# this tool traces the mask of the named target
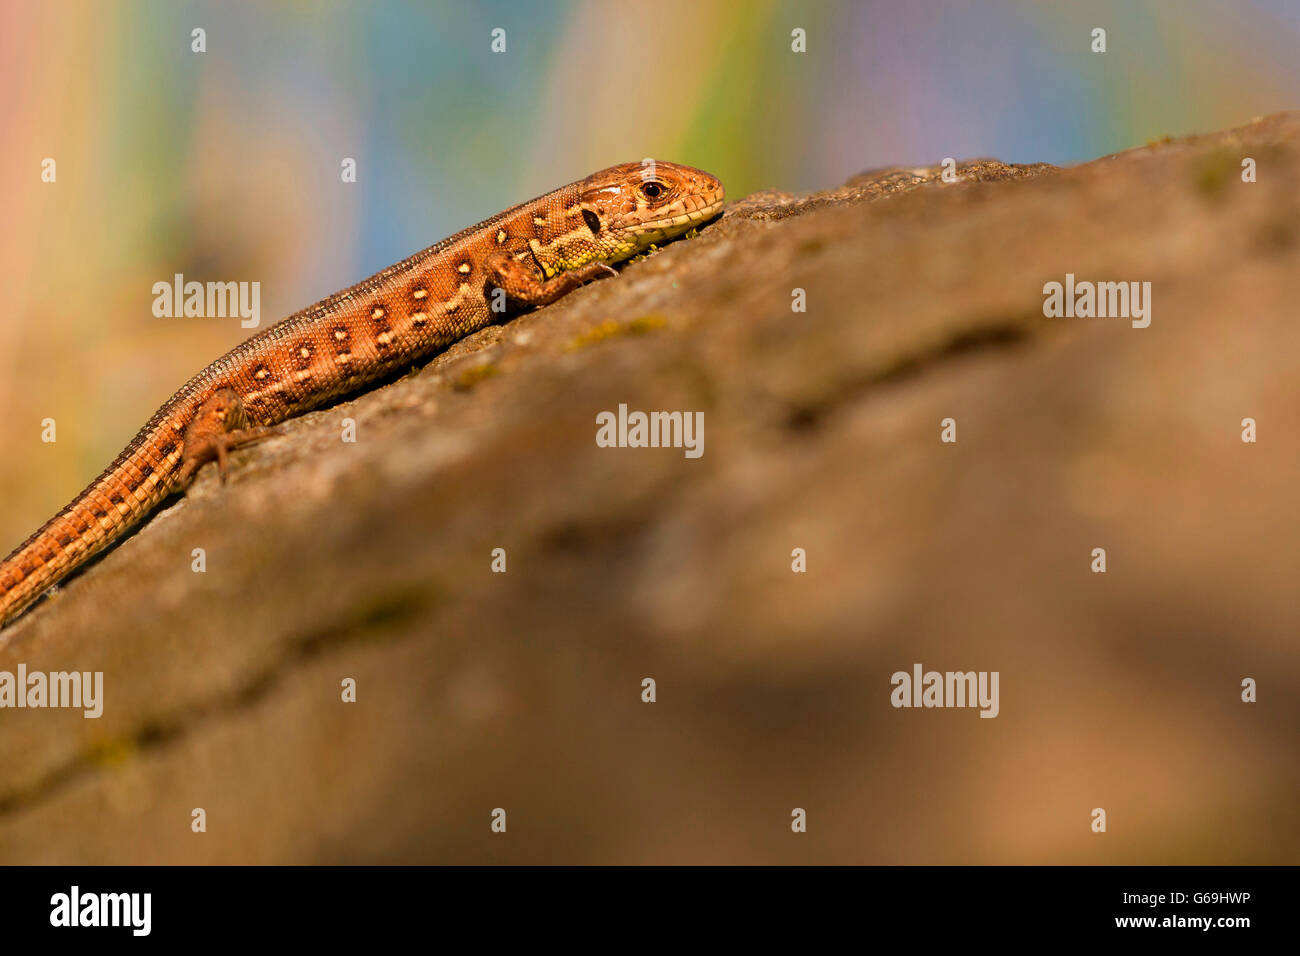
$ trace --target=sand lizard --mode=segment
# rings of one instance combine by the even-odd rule
[[[725,190],[715,177],[691,167],[649,160],[612,167],[510,209],[450,237],[279,322],[242,343],[192,378],[161,407],[110,466],[68,505],[0,563],[0,628],[54,585],[138,524],[167,496],[183,489],[202,465],[215,458],[224,482],[228,450],[262,437],[270,426],[326,403],[430,355],[488,325],[510,308],[548,304],[588,281],[614,271],[610,267],[708,220],[720,211]]]

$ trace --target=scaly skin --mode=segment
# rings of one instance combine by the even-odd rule
[[[262,437],[268,427],[349,393],[411,362],[421,360],[485,326],[513,307],[548,304],[653,244],[676,237],[720,212],[723,184],[708,174],[686,166],[648,161],[615,166],[494,216],[410,257],[265,329],[207,367],[177,391],[98,478],[0,564],[0,628],[7,624],[48,589],[142,521],[165,497],[184,488],[201,465],[215,457],[224,481],[228,450]]]

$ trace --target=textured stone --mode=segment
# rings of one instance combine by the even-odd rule
[[[280,427],[276,438],[237,454],[228,487],[207,467],[192,490],[0,638],[0,668],[104,670],[105,713],[0,711],[0,861],[30,863],[471,862],[1280,863],[1298,859],[1300,684],[1295,652],[1300,513],[1300,314],[1300,114],[1281,114],[1229,132],[1153,145],[1071,168],[960,163],[958,183],[941,183],[938,168],[880,170],[808,198],[767,192],[738,201],[715,225],[551,306],[475,335],[402,380]],[[1152,327],[1136,331],[1123,319],[1044,319],[1042,285],[1065,276],[1153,282]],[[938,670],[999,670],[1002,712],[892,709],[889,676],[918,662]],[[596,447],[595,415],[619,407],[705,412],[705,454]],[[1239,702],[1244,676],[1259,680],[1259,703]],[[1108,574],[1089,573],[1092,548],[1107,548]],[[1240,159],[1258,160],[1258,183],[1240,183]],[[1090,833],[1091,808],[1107,809],[1108,833]],[[1240,442],[1242,418],[1259,421],[1259,443]],[[494,807],[508,810],[507,836],[488,829]],[[790,833],[792,808],[808,810],[808,833]],[[808,573],[790,573],[792,548],[807,549]],[[358,680],[358,703],[339,702],[344,677]],[[193,807],[207,810],[208,833],[190,833]],[[957,419],[958,443],[938,441],[945,417]],[[357,420],[357,444],[340,442],[342,418]],[[489,572],[495,547],[507,549],[508,573]],[[658,703],[639,700],[645,676],[658,681]],[[207,574],[189,571],[195,547],[207,550]],[[791,312],[792,288],[807,290],[807,313]]]

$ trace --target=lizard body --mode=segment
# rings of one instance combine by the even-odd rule
[[[719,213],[724,193],[721,182],[704,172],[676,164],[647,161],[615,166],[510,209],[450,237],[265,329],[218,359],[186,383],[154,415],[109,467],[70,503],[0,563],[0,628],[13,619],[47,590],[139,523],[167,496],[184,488],[201,465],[215,458],[224,481],[227,450],[260,438],[270,426],[322,405],[438,351],[495,321],[507,307],[548,304],[650,246],[675,237]]]

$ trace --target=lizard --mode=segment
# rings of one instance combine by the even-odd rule
[[[725,191],[719,179],[698,169],[674,163],[647,160],[610,167],[486,219],[288,317],[247,339],[187,381],[149,420],[103,473],[0,563],[0,628],[6,626],[52,587],[138,525],[166,498],[185,489],[201,467],[215,460],[222,483],[227,480],[229,451],[264,438],[274,425],[360,389],[497,321],[505,312],[550,304],[587,282],[617,272],[612,267],[708,221],[721,212]]]

